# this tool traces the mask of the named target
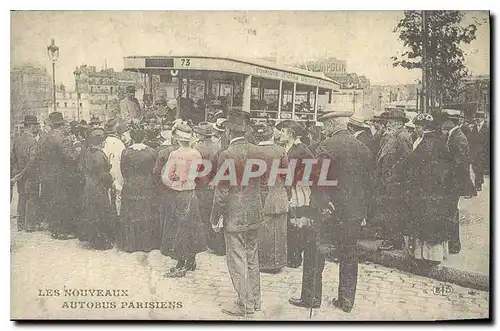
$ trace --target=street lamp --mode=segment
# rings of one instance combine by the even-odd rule
[[[77,98],[77,119],[79,122],[80,118],[80,98],[79,87],[78,83],[81,73],[81,72],[78,67],[77,67],[75,71],[73,73],[75,77],[76,88]]]
[[[57,111],[56,98],[56,94],[55,73],[55,64],[59,56],[59,47],[55,45],[55,40],[51,38],[51,44],[47,47],[47,51],[49,59],[52,61],[53,77],[53,104],[54,112]]]

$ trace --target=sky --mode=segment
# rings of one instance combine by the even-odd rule
[[[123,57],[133,55],[215,55],[233,57],[264,57],[274,55],[295,62],[331,57],[347,61],[347,71],[367,76],[373,84],[399,84],[414,83],[421,75],[420,71],[393,67],[391,57],[403,51],[402,44],[393,30],[404,13],[400,11],[280,11],[238,11],[201,12],[175,11],[164,12],[154,11],[19,11],[11,13],[11,66],[29,63],[45,66],[51,73],[51,63],[47,56],[47,47],[53,37],[60,48],[60,56],[56,66],[56,80],[73,87],[73,70],[80,64],[95,65],[99,71],[106,66],[121,71],[123,67]],[[473,74],[489,74],[490,35],[488,23],[482,23],[477,32],[477,39],[470,44],[462,47],[466,55],[466,65]],[[466,12],[465,22],[471,22],[474,18],[488,19],[488,12]]]

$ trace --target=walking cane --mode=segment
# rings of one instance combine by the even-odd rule
[[[294,219],[298,219],[295,211],[295,207],[290,207],[290,210]],[[315,286],[315,279],[316,267],[314,270],[312,285],[312,289],[314,292]],[[312,319],[312,301],[311,304],[309,318]]]

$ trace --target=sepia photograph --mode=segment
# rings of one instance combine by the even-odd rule
[[[490,237],[490,94],[490,11],[445,10],[363,11],[252,11],[161,11],[11,10],[10,19],[10,319],[14,321],[38,320],[243,321],[490,321]]]

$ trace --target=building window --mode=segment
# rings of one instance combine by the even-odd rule
[[[113,87],[110,87],[110,94],[113,94]]]
[[[59,107],[59,102],[58,103],[57,101],[56,106]]]
[[[79,103],[79,106],[82,107],[83,107],[83,103]]]
[[[67,102],[64,102],[64,107],[67,108]]]

